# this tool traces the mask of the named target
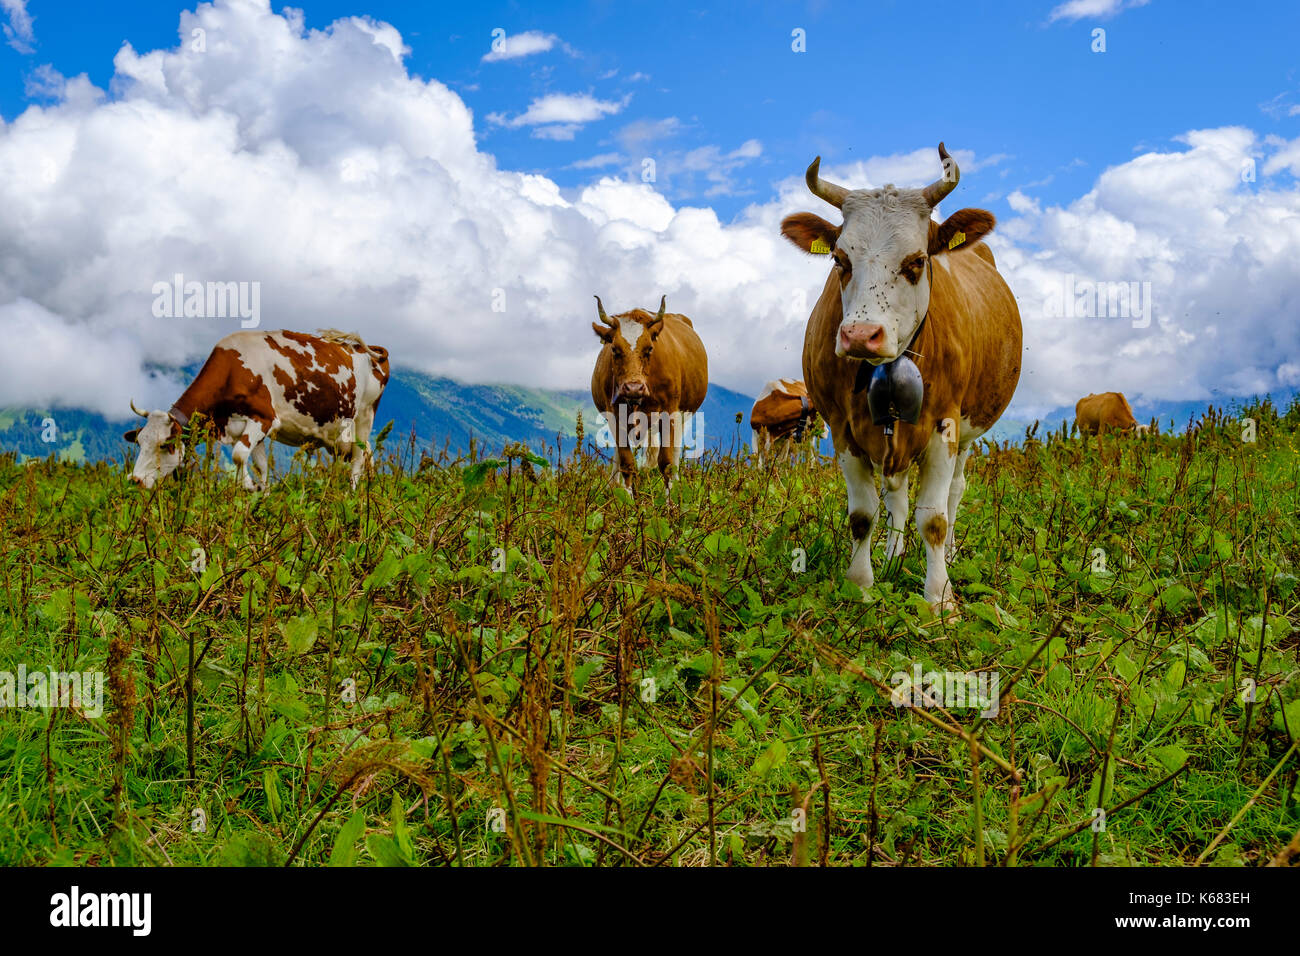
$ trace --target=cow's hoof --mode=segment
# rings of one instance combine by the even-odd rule
[[[850,574],[846,576],[846,581],[857,586],[862,591],[862,600],[865,602],[869,600],[869,596],[871,591],[874,586],[874,577],[871,575],[858,575]]]
[[[956,599],[950,596],[938,601],[930,601],[930,610],[936,623],[945,623],[954,622],[960,618],[960,612]]]

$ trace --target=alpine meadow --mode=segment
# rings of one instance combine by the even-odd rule
[[[301,454],[271,494],[233,496],[229,474],[200,459],[154,498],[125,494],[121,465],[4,464],[0,567],[7,582],[0,670],[106,671],[106,719],[96,722],[76,707],[11,711],[1,737],[4,860],[20,864],[609,865],[1081,865],[1262,864],[1281,856],[1298,822],[1294,757],[1300,735],[1296,637],[1300,402],[1281,417],[1268,404],[1214,417],[1186,436],[1029,436],[970,459],[965,516],[951,573],[965,604],[957,621],[935,620],[916,588],[926,569],[916,550],[885,568],[870,600],[841,578],[848,538],[837,469],[819,463],[764,470],[718,455],[684,472],[673,501],[610,488],[608,465],[572,450],[511,448],[503,459],[427,457],[389,433],[378,469],[354,497],[344,468],[308,468]],[[995,701],[948,708],[942,690],[918,707],[894,675],[1000,673]],[[1255,422],[1255,442],[1242,442],[1242,418]]]

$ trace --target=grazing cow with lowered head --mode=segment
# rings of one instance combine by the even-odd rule
[[[1079,400],[1076,404],[1076,423],[1081,434],[1096,435],[1105,431],[1135,431],[1139,434],[1146,434],[1150,426],[1138,423],[1125,396],[1119,392],[1108,392],[1097,394],[1091,394]]]
[[[764,457],[776,445],[779,456],[793,457],[795,450],[806,436],[815,432],[824,438],[824,426],[818,428],[818,414],[809,398],[807,388],[802,381],[781,379],[768,382],[756,400],[750,414],[750,422],[753,433],[753,446],[759,465],[763,465]]]
[[[816,158],[805,175],[811,192],[840,210],[844,221],[838,227],[809,212],[788,216],[781,233],[805,251],[832,255],[831,271],[807,325],[802,366],[812,402],[829,424],[837,458],[846,482],[853,552],[846,576],[866,590],[875,583],[870,545],[881,514],[876,475],[882,476],[889,521],[888,558],[902,554],[908,509],[908,471],[913,462],[920,464],[915,521],[926,551],[925,598],[938,613],[955,607],[945,562],[954,543],[953,526],[965,485],[964,468],[972,443],[998,420],[1014,394],[1021,367],[1022,330],[1016,301],[981,239],[995,227],[992,213],[962,208],[940,223],[930,218],[935,207],[957,184],[960,171],[940,143],[943,177],[922,189],[853,190],[821,179]]]
[[[218,342],[193,382],[167,411],[144,412],[131,406],[147,423],[123,436],[140,447],[131,480],[147,489],[176,469],[184,457],[182,429],[199,412],[213,420],[220,443],[232,446],[232,458],[247,490],[264,489],[268,478],[267,443],[272,440],[295,446],[314,445],[329,448],[335,456],[352,456],[351,483],[355,489],[370,453],[368,442],[378,404],[390,374],[387,349],[365,344],[358,335],[322,329],[316,336],[290,331],[235,331]],[[248,473],[251,458],[254,475]]]
[[[634,448],[650,443],[651,433],[658,437],[658,464],[669,496],[682,444],[684,416],[696,413],[704,401],[708,385],[707,355],[689,317],[666,312],[666,296],[655,315],[639,308],[609,318],[597,296],[599,323],[591,324],[602,345],[592,376],[591,389],[594,405],[604,416],[616,443],[614,473],[625,487],[631,487],[636,475]]]

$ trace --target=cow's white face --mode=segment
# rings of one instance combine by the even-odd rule
[[[611,403],[624,403],[636,406],[650,397],[651,385],[649,375],[651,359],[657,339],[663,328],[666,303],[665,297],[656,316],[638,309],[609,319],[597,297],[600,323],[592,323],[593,330],[604,345],[610,349],[610,367],[612,382]]]
[[[139,451],[131,478],[133,482],[146,489],[151,489],[157,481],[172,473],[181,463],[183,456],[181,426],[165,411],[150,411],[143,427],[124,433],[124,439],[139,443]]]
[[[861,359],[875,365],[895,360],[907,346],[928,308],[930,289],[928,262],[930,207],[919,190],[885,189],[851,192],[843,201],[844,220],[833,253],[841,284],[842,321],[836,335],[836,355]]]
[[[906,350],[929,308],[934,266],[948,267],[944,257],[952,250],[972,246],[994,228],[995,218],[983,209],[961,209],[941,223],[931,222],[931,213],[957,184],[960,172],[941,142],[938,147],[944,176],[922,189],[900,189],[890,185],[875,190],[851,190],[820,178],[820,157],[811,164],[805,178],[813,194],[842,210],[844,222],[838,227],[811,213],[790,214],[782,222],[781,233],[805,251],[833,255],[840,291],[842,315],[835,342],[835,354],[878,365],[896,360]]]

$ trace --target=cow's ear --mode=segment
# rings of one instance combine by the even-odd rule
[[[614,331],[611,327],[598,323],[593,322],[592,325],[593,330],[603,343],[608,344],[613,340]]]
[[[663,328],[664,324],[664,319],[659,319],[646,325],[645,328],[649,334],[652,342],[657,339]]]
[[[136,428],[128,431],[123,434],[123,439],[130,443],[135,443],[137,442],[140,429]]]
[[[990,233],[994,228],[996,220],[993,214],[985,210],[972,208],[965,208],[954,213],[941,224],[931,224],[928,253],[932,256],[950,251],[958,251],[972,246]]]
[[[781,232],[784,237],[806,252],[817,254],[829,254],[837,242],[841,229],[812,213],[797,213],[786,217],[781,223]]]

